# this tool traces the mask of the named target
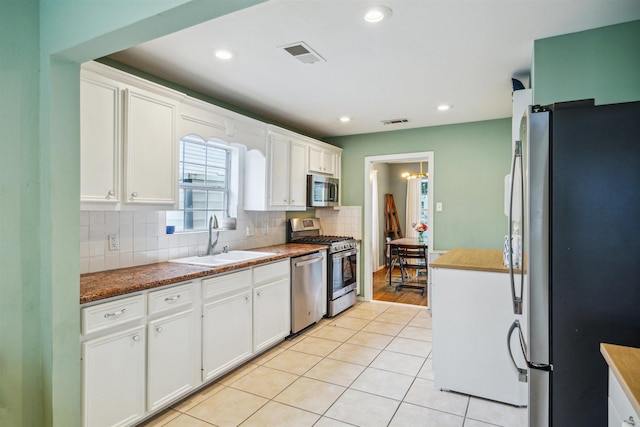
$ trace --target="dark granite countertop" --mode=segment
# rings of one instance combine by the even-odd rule
[[[181,282],[249,267],[277,260],[306,254],[327,248],[323,245],[309,244],[282,244],[278,245],[250,249],[262,252],[272,252],[276,255],[214,267],[189,264],[165,262],[85,274],[80,275],[80,305],[100,300]]]

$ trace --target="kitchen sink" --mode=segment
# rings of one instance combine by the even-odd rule
[[[214,255],[213,257],[220,260],[229,260],[235,262],[250,260],[265,257],[272,256],[276,254],[271,252],[247,251],[238,250],[236,251],[231,251],[226,253],[222,253]]]
[[[194,256],[169,260],[171,262],[191,264],[210,266],[214,267],[266,257],[274,255],[276,254],[271,252],[247,251],[238,250],[220,254],[201,256]]]

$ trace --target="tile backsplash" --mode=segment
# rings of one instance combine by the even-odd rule
[[[81,211],[80,234],[80,265],[81,273],[88,273],[166,261],[171,259],[202,254],[206,251],[208,236],[207,231],[170,234],[166,234],[166,213],[162,211]],[[285,212],[252,212],[238,211],[237,229],[233,231],[221,231],[215,251],[219,253],[226,244],[232,250],[253,248],[284,243],[286,238]],[[119,249],[110,250],[109,239],[111,235],[117,235]]]
[[[328,235],[351,236],[359,240],[361,239],[362,229],[362,206],[343,206],[338,209],[316,209],[316,216],[320,219],[323,230],[322,233]]]
[[[81,273],[87,273],[161,262],[176,258],[205,254],[208,238],[207,231],[170,234],[166,234],[166,213],[162,211],[81,211],[80,236],[80,265]],[[286,243],[286,212],[259,212],[238,210],[237,229],[233,231],[221,231],[215,251],[219,252],[227,244],[231,250],[248,249]],[[339,209],[316,209],[316,216],[320,218],[324,234],[352,236],[361,240],[361,227],[362,209],[358,206],[344,206]],[[117,235],[119,249],[110,250],[109,239],[113,235]]]

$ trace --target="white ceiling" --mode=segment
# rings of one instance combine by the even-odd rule
[[[113,59],[319,137],[355,134],[511,117],[511,76],[519,77],[528,88],[533,40],[640,19],[640,0],[382,0],[378,2],[392,9],[392,17],[374,25],[363,20],[364,9],[376,3],[369,0],[272,0],[111,55]],[[303,41],[327,61],[304,65],[279,47]],[[221,46],[237,52],[236,58],[224,63],[214,58],[210,51]],[[382,125],[383,120],[405,118],[410,122],[397,125]],[[435,108],[442,103],[453,104],[453,109],[439,113]],[[347,124],[337,121],[343,114],[354,119]]]

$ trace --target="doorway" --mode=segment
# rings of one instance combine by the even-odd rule
[[[385,220],[374,213],[374,204],[384,203],[384,199],[380,202],[379,197],[373,195],[373,189],[376,185],[371,179],[372,174],[376,169],[375,165],[385,163],[395,164],[400,163],[422,163],[427,165],[429,194],[428,201],[428,211],[433,213],[433,205],[435,185],[434,166],[434,152],[417,152],[411,153],[397,154],[365,157],[364,174],[365,181],[364,226],[364,240],[362,261],[363,265],[363,299],[370,302],[373,298],[374,269],[379,265],[374,258],[376,252],[375,247],[382,247],[375,238],[374,229],[374,220],[381,221]],[[432,213],[428,219],[429,232],[427,236],[428,247],[433,248],[434,220]],[[377,275],[385,275],[384,270],[381,274],[379,271]],[[380,239],[384,240],[384,236],[380,235]]]

